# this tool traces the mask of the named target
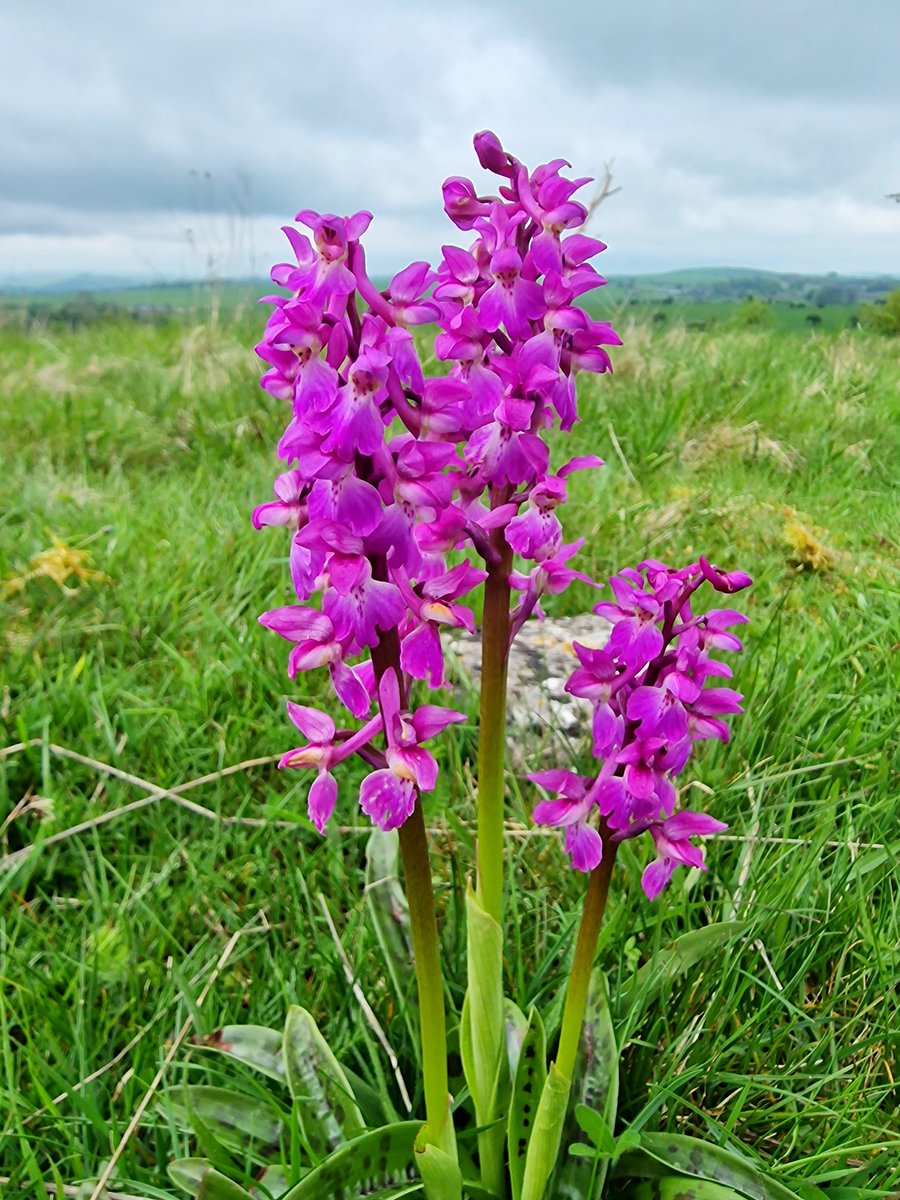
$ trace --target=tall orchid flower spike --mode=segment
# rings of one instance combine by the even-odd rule
[[[370,768],[360,788],[360,806],[382,830],[397,828],[410,900],[420,997],[427,1140],[455,1163],[455,1142],[448,1108],[443,1001],[422,799],[436,786],[438,764],[425,743],[463,715],[411,700],[413,680],[439,687],[444,681],[442,630],[475,626],[471,608],[459,601],[484,584],[475,903],[485,918],[469,927],[469,961],[484,973],[475,990],[482,996],[502,997],[502,949],[493,932],[501,924],[503,900],[503,811],[506,663],[511,640],[547,594],[559,594],[574,580],[591,581],[570,562],[582,541],[565,543],[559,514],[571,470],[603,465],[595,455],[572,461],[552,474],[547,434],[578,422],[576,376],[610,370],[608,347],[619,343],[618,335],[579,306],[578,299],[606,282],[591,263],[605,245],[574,231],[586,211],[575,195],[586,180],[567,176],[562,158],[529,170],[487,130],[474,138],[478,161],[499,180],[484,191],[459,175],[444,181],[444,206],[467,245],[445,246],[436,269],[418,260],[395,274],[386,289],[371,282],[362,241],[372,218],[365,210],[348,216],[301,210],[296,219],[306,230],[284,227],[294,260],[275,266],[272,280],[291,294],[266,297],[273,308],[257,351],[265,366],[261,386],[291,410],[277,450],[285,465],[275,484],[275,499],[254,510],[256,528],[282,526],[295,600],[263,614],[261,622],[293,644],[287,663],[291,679],[319,666],[327,669],[340,702],[364,725],[358,731],[334,729],[331,719],[293,701],[289,713],[309,742],[284,756],[283,766],[317,768],[308,807],[316,827],[323,829],[337,801],[337,768],[354,753]],[[475,1103],[483,1184],[502,1195],[502,1114],[495,1113],[502,1030],[491,1028],[487,1009],[471,1006],[478,1069],[469,1081]],[[594,794],[568,795],[574,785],[564,784],[567,810],[546,810],[565,824],[572,858],[584,868],[598,855]],[[435,352],[447,370],[427,380],[410,327],[436,323]],[[723,631],[696,627],[689,635],[707,656]],[[698,709],[687,715],[688,728],[711,733],[718,716]],[[511,613],[512,589],[523,592]],[[480,929],[491,942],[479,948]]]

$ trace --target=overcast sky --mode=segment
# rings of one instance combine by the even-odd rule
[[[820,272],[900,272],[900,206],[884,196],[900,190],[900,0],[618,0],[446,0],[268,1],[255,7],[247,0],[2,0],[0,7],[0,278],[33,272],[88,272],[153,277],[262,274],[284,254],[279,228],[305,206],[341,213],[369,207],[377,217],[365,240],[376,272],[398,268],[411,258],[432,258],[455,233],[441,211],[440,182],[449,173],[482,178],[470,146],[474,131],[490,127],[529,166],[564,155],[580,174],[598,174],[609,159],[621,192],[603,204],[591,229],[611,246],[603,262],[608,273],[718,264]]]

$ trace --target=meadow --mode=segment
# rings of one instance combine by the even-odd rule
[[[253,347],[263,317],[236,312],[218,320],[102,321],[79,329],[0,327],[0,612],[0,978],[0,1172],[12,1197],[95,1176],[124,1139],[114,1185],[134,1195],[166,1195],[165,1161],[192,1149],[157,1084],[225,1077],[226,1067],[191,1047],[191,1038],[236,1021],[278,1026],[291,1002],[312,1010],[343,1060],[367,1078],[387,1069],[345,973],[349,963],[402,1062],[413,1055],[367,915],[363,863],[366,831],[349,789],[340,802],[340,827],[319,838],[306,819],[303,773],[276,773],[274,760],[293,743],[282,702],[320,685],[307,676],[288,692],[285,643],[258,627],[256,614],[289,600],[283,538],[251,529],[249,510],[269,498],[283,411],[258,389]],[[684,875],[654,904],[640,893],[640,851],[625,845],[600,950],[615,996],[632,987],[636,969],[679,933],[719,920],[743,921],[727,952],[668,982],[659,1002],[634,1007],[624,1037],[623,1117],[647,1129],[695,1131],[764,1159],[789,1187],[817,1184],[836,1200],[872,1200],[900,1187],[898,956],[900,913],[896,792],[900,416],[897,341],[860,331],[690,330],[674,305],[665,322],[625,324],[614,377],[584,381],[581,425],[554,455],[600,453],[607,468],[572,481],[569,532],[588,537],[578,565],[599,580],[650,555],[677,565],[700,554],[753,574],[745,652],[735,669],[747,706],[728,747],[708,746],[694,767],[694,799],[731,826],[709,851],[710,873]],[[551,834],[516,843],[515,943],[507,957],[507,991],[522,1005],[552,992],[564,968],[557,954],[577,919],[580,889]],[[462,986],[461,888],[471,864],[472,724],[447,733],[441,781],[426,810],[437,848],[445,957],[456,1002]],[[532,790],[509,771],[509,819],[526,835]],[[587,611],[594,593],[579,585],[546,607],[556,615]],[[191,1032],[176,1053],[172,1043],[188,1018]]]

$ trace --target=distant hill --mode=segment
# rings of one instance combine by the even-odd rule
[[[706,320],[710,314],[697,308],[734,305],[752,295],[771,302],[783,313],[793,309],[855,309],[859,304],[877,302],[900,285],[900,278],[888,276],[812,275],[723,266],[687,268],[657,273],[612,276],[606,289],[589,300],[589,309],[598,313],[630,306],[665,306],[677,304],[683,316]],[[0,278],[0,308],[37,316],[73,321],[98,319],[115,311],[141,317],[183,313],[197,315],[214,311],[233,313],[254,306],[261,296],[278,290],[266,279],[150,282],[87,274],[65,277],[43,275]],[[385,286],[387,279],[375,280],[377,287]]]
[[[707,302],[737,302],[751,295],[767,300],[801,304],[850,305],[881,299],[900,285],[900,278],[888,276],[851,276],[834,273],[823,275],[778,272],[745,268],[718,267],[676,269],[662,273],[613,276],[609,281],[608,297],[615,301],[635,299],[648,302],[664,300]]]
[[[787,273],[751,268],[721,266],[717,267],[691,267],[659,272],[610,276],[609,287],[615,291],[649,299],[671,296],[700,300],[743,299],[748,293],[774,299],[809,299],[809,292],[822,288],[841,289],[863,300],[882,295],[900,286],[900,277],[892,276]],[[45,274],[0,277],[0,296],[74,296],[78,294],[118,294],[126,301],[138,293],[143,297],[165,295],[166,300],[190,297],[198,291],[220,291],[243,296],[260,296],[273,287],[267,279],[147,281],[130,278],[85,274],[64,276]]]

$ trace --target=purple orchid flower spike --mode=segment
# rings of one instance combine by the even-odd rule
[[[392,666],[382,676],[378,691],[387,744],[385,753],[386,767],[372,772],[361,784],[359,798],[362,809],[380,828],[387,831],[402,824],[413,814],[418,792],[434,790],[438,775],[437,761],[421,744],[435,736],[452,723],[466,720],[463,713],[426,704],[413,713],[401,709],[398,677]]]
[[[747,619],[735,610],[720,609],[694,616],[691,597],[706,582],[720,592],[750,581],[742,572],[723,572],[702,560],[676,571],[653,559],[623,571],[611,580],[616,603],[599,603],[595,611],[611,620],[613,628],[602,650],[574,644],[579,663],[565,687],[569,693],[589,700],[593,707],[593,750],[601,765],[595,779],[565,780],[567,804],[583,807],[548,809],[544,801],[536,807],[535,818],[550,824],[563,823],[571,812],[574,822],[587,823],[595,806],[605,822],[606,836],[616,843],[649,832],[657,854],[641,880],[646,894],[654,899],[671,879],[677,864],[705,868],[702,851],[689,839],[722,831],[726,826],[711,816],[679,810],[675,780],[688,762],[695,742],[710,738],[726,741],[731,733],[724,717],[741,712],[742,695],[728,687],[707,687],[709,680],[731,675],[731,669],[712,655],[714,651],[739,651],[742,643],[728,630]],[[530,777],[562,792],[561,780],[550,775]]]

